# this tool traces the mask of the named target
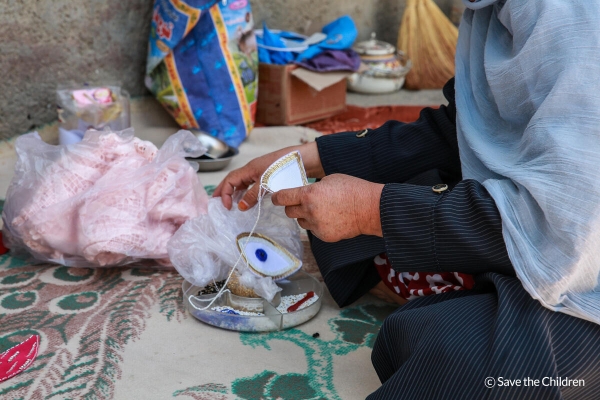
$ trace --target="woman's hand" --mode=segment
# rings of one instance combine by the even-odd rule
[[[355,237],[361,234],[382,236],[379,208],[381,194],[384,185],[373,183],[357,178],[341,174],[333,174],[325,177],[319,182],[299,188],[282,190],[272,195],[272,202],[276,205],[285,206],[286,215],[291,218],[297,218],[300,226],[310,231],[317,237],[326,242],[334,242]]]
[[[251,187],[244,195],[238,206],[240,210],[244,211],[252,207],[257,203],[257,199],[259,188],[255,183],[259,182],[262,175],[271,164],[283,156],[294,151],[300,151],[306,172],[309,177],[316,178],[320,178],[325,175],[321,164],[316,142],[311,142],[303,145],[288,147],[265,155],[257,158],[251,161],[243,167],[230,172],[217,187],[213,193],[213,197],[221,197],[223,205],[230,210],[232,206],[232,196],[235,190],[245,190]]]

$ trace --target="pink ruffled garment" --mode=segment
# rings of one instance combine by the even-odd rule
[[[207,212],[208,197],[194,170],[184,157],[200,154],[204,151],[191,133],[182,131],[170,137],[160,151],[152,144],[135,138],[131,129],[120,133],[88,131],[81,143],[67,146],[49,146],[33,134],[23,136],[17,140],[18,160],[15,177],[9,189],[3,215],[11,246],[26,247],[37,259],[75,266],[104,266],[121,265],[141,259],[157,259],[162,264],[168,264],[166,242],[185,221]]]

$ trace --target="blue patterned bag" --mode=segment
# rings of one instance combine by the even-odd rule
[[[146,77],[146,85],[182,128],[203,130],[235,147],[241,143],[253,128],[255,116],[258,84],[258,55],[249,0],[224,1],[206,0],[155,0],[149,44]]]

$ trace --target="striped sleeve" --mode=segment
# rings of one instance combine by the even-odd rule
[[[408,124],[397,121],[389,121],[377,129],[369,130],[364,137],[357,137],[356,132],[344,132],[317,138],[317,145],[325,174],[341,173],[378,183],[403,182],[426,170],[438,169],[452,176],[460,175],[460,161],[457,149],[454,124],[446,117],[446,106],[439,109],[426,108],[422,110],[420,119],[413,123]]]
[[[443,105],[436,109],[430,108],[423,109],[418,120],[412,123],[405,123],[397,121],[388,121],[378,129],[368,130],[367,134],[357,136],[357,132],[344,132],[317,138],[317,144],[323,168],[326,174],[342,173],[377,183],[404,182],[425,171],[435,169],[456,180],[460,180],[461,170],[456,134],[454,96],[454,80],[450,80],[444,89],[444,93],[449,102],[448,106]]]
[[[385,184],[381,197],[380,212],[383,235],[386,251],[394,269],[399,271],[458,272],[473,274],[488,272],[495,272],[514,276],[514,270],[508,256],[502,233],[502,225],[500,216],[494,201],[484,187],[476,180],[462,180],[452,190],[437,194],[433,192],[430,186],[421,186],[406,184]]]

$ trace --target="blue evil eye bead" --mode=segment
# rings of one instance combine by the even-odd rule
[[[258,260],[264,262],[266,261],[268,256],[267,255],[266,251],[262,249],[257,249],[255,252],[255,254]]]
[[[267,236],[255,233],[251,236],[247,233],[242,233],[237,238],[237,242],[238,248],[251,271],[257,275],[263,277],[270,277],[276,280],[280,280],[289,276],[298,270],[301,266],[302,262],[288,251],[288,250]]]

